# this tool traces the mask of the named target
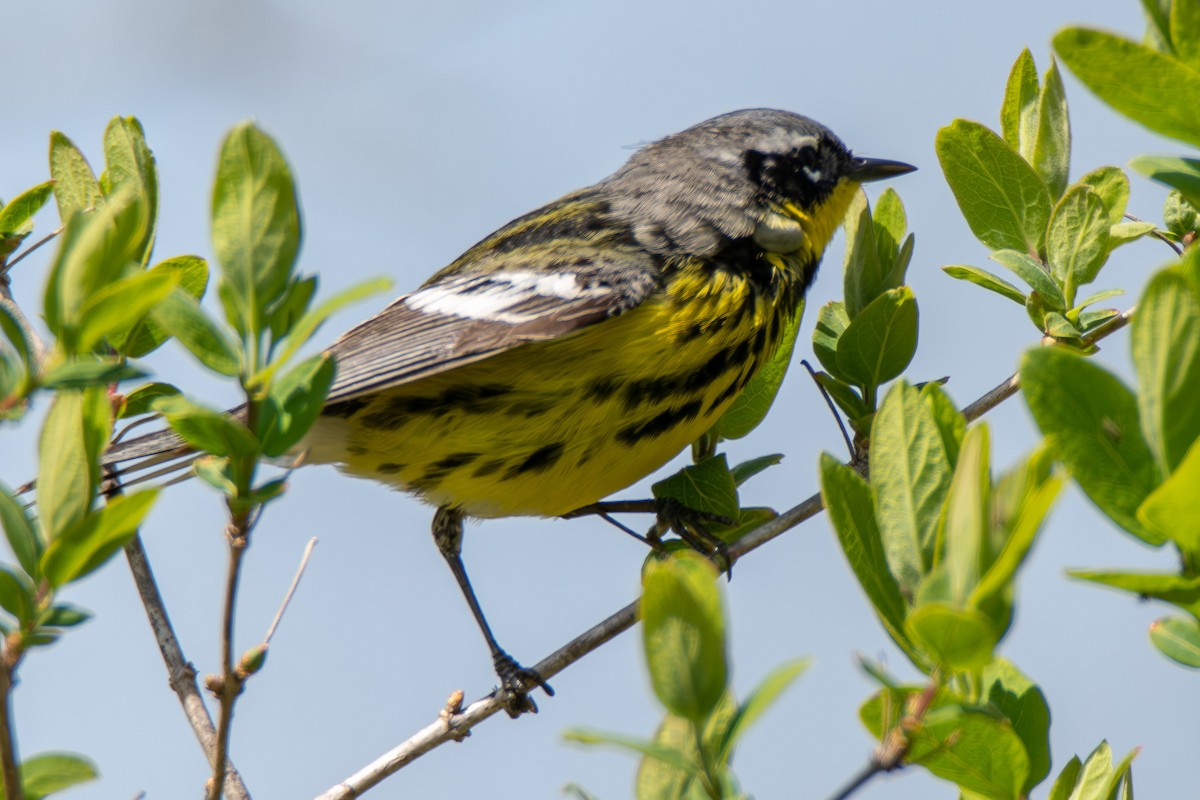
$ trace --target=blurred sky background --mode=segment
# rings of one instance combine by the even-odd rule
[[[65,131],[101,169],[101,132],[114,114],[139,116],[159,163],[161,207],[156,259],[189,252],[209,256],[207,211],[216,151],[226,129],[253,117],[283,145],[297,177],[306,222],[301,270],[320,274],[325,293],[383,274],[406,292],[500,224],[616,169],[635,146],[731,109],[769,105],[811,115],[836,131],[856,152],[917,163],[921,171],[896,181],[918,241],[909,276],[921,306],[921,348],[908,374],[915,381],[951,376],[948,391],[963,406],[1009,375],[1036,334],[1017,305],[942,274],[944,263],[986,264],[986,253],[963,222],[933,154],[935,131],[958,116],[997,125],[1008,67],[1026,45],[1044,70],[1052,32],[1069,23],[1089,23],[1140,37],[1143,25],[1137,0],[1010,0],[1004,3],[811,1],[396,2],[59,0],[5,5],[5,110],[0,132],[0,195],[8,197],[46,178],[48,133]],[[310,536],[321,538],[308,573],[271,647],[270,660],[237,705],[232,754],[257,799],[313,797],[430,722],[454,688],[473,700],[494,686],[490,658],[428,531],[431,509],[373,484],[317,467],[300,471],[254,532],[238,615],[239,652],[263,635]],[[1198,798],[1194,765],[1200,742],[1198,678],[1154,652],[1145,628],[1168,609],[1066,579],[1065,567],[1174,567],[1169,553],[1150,550],[1110,527],[1074,488],[1064,494],[1020,581],[1016,621],[1002,652],[1043,687],[1051,705],[1054,770],[1108,738],[1118,756],[1141,745],[1134,771],[1139,797]],[[821,516],[739,563],[727,595],[735,683],[742,694],[784,659],[811,654],[815,664],[745,741],[735,762],[745,789],[761,798],[826,798],[864,765],[872,745],[856,709],[876,688],[855,666],[856,652],[882,658],[904,680],[917,677],[877,624]],[[78,800],[197,797],[208,770],[174,697],[122,558],[66,594],[97,618],[24,662],[14,702],[23,756],[53,749],[79,751],[98,762],[103,779],[63,796]],[[495,717],[462,744],[442,747],[372,792],[370,798],[555,797],[573,780],[606,800],[631,796],[636,762],[623,754],[563,744],[561,731],[582,725],[649,737],[660,714],[647,682],[635,630],[553,679],[557,698],[537,697],[542,713],[513,721]],[[464,556],[499,640],[530,665],[635,597],[644,548],[601,522],[515,519],[469,526]],[[202,674],[216,670],[224,554],[222,503],[202,485],[171,489],[142,531],[183,647]],[[787,459],[745,487],[744,501],[784,509],[813,493],[818,452],[845,453],[841,438],[813,384],[796,368],[764,427],[728,448],[732,461],[778,450]],[[1075,143],[1072,176],[1146,152],[1180,152],[1100,105],[1067,73]],[[994,466],[1009,466],[1036,442],[1027,412],[1018,398],[992,413]],[[1136,292],[1169,252],[1159,243],[1141,241],[1120,251],[1099,282]],[[865,800],[954,797],[955,789],[912,769],[877,780],[857,795]],[[214,405],[235,402],[231,388],[203,376],[182,351],[171,346],[149,361],[159,375],[189,384]],[[28,424],[0,431],[0,479],[15,485],[32,476],[35,434]],[[807,355],[816,306],[841,295],[841,236],[837,237],[811,295],[800,350]],[[14,270],[18,298],[35,311],[52,247]],[[1135,176],[1130,213],[1160,221],[1163,190]],[[383,295],[339,315],[317,337],[322,345],[387,302]],[[1110,339],[1099,359],[1129,376],[1128,333]],[[52,206],[39,219],[42,234],[58,224]]]

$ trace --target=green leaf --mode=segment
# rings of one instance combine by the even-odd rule
[[[274,356],[271,365],[255,376],[255,381],[261,383],[269,381],[274,371],[289,361],[296,353],[315,333],[330,315],[353,303],[390,288],[391,280],[384,278],[376,278],[355,285],[336,294],[302,316],[295,324],[279,349]]]
[[[1193,618],[1177,617],[1164,617],[1151,624],[1149,632],[1152,643],[1167,657],[1184,666],[1200,669],[1200,622]]]
[[[781,454],[771,454],[754,458],[740,463],[729,470],[734,480],[735,486],[739,487],[751,478],[772,466],[779,464],[785,457]]]
[[[214,249],[223,271],[222,278],[236,300],[239,318],[229,320],[234,327],[249,332],[255,339],[262,330],[268,308],[281,296],[290,281],[300,241],[300,215],[295,187],[286,159],[275,141],[251,123],[242,123],[230,131],[221,146],[212,200],[212,233]]]
[[[264,456],[279,457],[297,444],[309,430],[324,406],[326,396],[335,377],[336,365],[332,357],[326,354],[318,354],[300,363],[271,384],[260,411],[258,433]]]
[[[1197,439],[1175,471],[1160,485],[1152,491],[1136,512],[1140,522],[1166,539],[1175,543],[1191,563],[1200,563],[1200,505],[1196,501],[1196,491],[1200,484],[1200,439]]]
[[[852,426],[870,414],[870,413],[858,391],[853,387],[824,372],[819,372],[814,376],[817,382],[830,396],[841,410],[850,419]]]
[[[954,607],[946,603],[934,602],[920,605],[910,613],[905,621],[905,628],[910,639],[935,663],[952,672],[981,669],[991,661],[999,636],[989,617],[976,609]]]
[[[736,518],[739,506],[735,480],[729,469],[725,455],[721,454],[683,468],[667,478],[652,485],[653,496],[657,498],[673,498],[688,509],[732,518]]]
[[[267,319],[273,339],[279,340],[287,335],[307,310],[316,290],[318,281],[316,275],[301,279],[293,277],[280,300],[270,309]]]
[[[989,530],[990,486],[990,441],[986,424],[980,424],[967,431],[948,491],[940,536],[942,552],[937,560],[944,564],[949,581],[950,599],[956,604],[964,604],[980,581],[983,564],[983,557]]]
[[[1052,56],[1050,65],[1044,76],[1038,100],[1038,112],[1037,133],[1030,162],[1044,182],[1052,200],[1061,196],[1067,187],[1071,144],[1069,118],[1064,86],[1056,64]]]
[[[42,559],[42,569],[51,587],[60,587],[84,577],[101,566],[133,537],[155,500],[158,490],[152,489],[112,498],[107,505],[75,523],[51,542]]]
[[[1078,341],[1082,339],[1083,333],[1081,327],[1074,324],[1064,315],[1057,312],[1047,312],[1043,317],[1043,329],[1046,334],[1057,339]]]
[[[1194,104],[1178,102],[1178,98],[1200,96],[1200,74],[1172,57],[1140,44],[1107,32],[1072,26],[1061,31],[1053,38],[1053,46],[1065,63],[1086,86],[1115,110],[1160,134],[1200,147],[1200,108]]]
[[[744,702],[738,706],[730,724],[718,750],[724,763],[731,759],[736,745],[750,728],[809,667],[811,659],[799,658],[788,661],[772,670],[750,693]]]
[[[34,344],[24,326],[17,318],[7,305],[0,304],[0,329],[12,345],[28,375],[34,371]]]
[[[1200,403],[1195,402],[1200,393],[1200,257],[1195,250],[1188,252],[1183,263],[1160,271],[1151,278],[1141,298],[1133,324],[1131,343],[1139,387],[1138,405],[1142,430],[1163,474],[1169,474],[1179,465],[1195,439],[1200,438]]]
[[[1071,311],[1078,312],[1087,307],[1094,304],[1113,297],[1125,295],[1125,291],[1121,289],[1109,289],[1099,291],[1092,294],[1079,301]]]
[[[1037,292],[1050,309],[1063,312],[1067,307],[1066,301],[1058,284],[1041,263],[1026,254],[1011,250],[1000,250],[991,254],[991,258],[1011,270]]]
[[[21,236],[27,235],[32,229],[32,218],[46,203],[54,191],[53,181],[47,181],[22,192],[0,208],[0,237]]]
[[[1025,295],[1018,288],[988,271],[976,267],[964,265],[948,265],[942,267],[943,271],[951,277],[961,280],[965,280],[1008,298],[1021,305],[1025,305]]]
[[[178,275],[180,290],[198,300],[204,295],[208,280],[208,266],[205,260],[197,256],[185,255],[166,259],[149,269],[152,274],[161,271],[173,272]],[[141,358],[158,348],[171,336],[155,319],[153,315],[142,321],[130,331],[127,337],[119,346],[119,351],[132,358]]]
[[[75,214],[66,223],[51,270],[44,297],[44,309],[47,325],[60,337],[63,349],[70,354],[83,351],[75,343],[76,328],[82,323],[81,309],[96,292],[120,278],[129,270],[136,257],[135,247],[144,230],[145,221],[132,204],[133,196],[126,191],[108,198],[96,211]]]
[[[1103,202],[1108,212],[1110,226],[1122,224],[1130,193],[1129,181],[1122,170],[1114,166],[1103,166],[1089,172],[1080,178],[1077,183],[1092,188]]]
[[[635,797],[659,800],[690,800],[701,777],[701,755],[697,746],[696,730],[691,722],[668,712],[655,732],[654,744],[674,750],[682,756],[688,766],[683,769],[658,758],[643,758],[638,767],[635,789]],[[699,738],[703,744],[705,757],[718,764],[719,770],[727,767],[732,753],[721,755],[721,742],[727,737],[735,712],[734,700],[726,692],[716,712],[710,717]]]
[[[6,485],[0,482],[0,522],[8,542],[17,561],[26,574],[36,579],[40,577],[37,565],[44,547],[44,543],[26,509]]]
[[[950,485],[951,471],[936,422],[916,389],[901,380],[890,389],[874,418],[871,432],[870,473],[875,495],[876,517],[890,568],[905,595],[913,597],[923,575],[932,565],[941,510]]]
[[[931,412],[939,432],[949,465],[953,468],[957,463],[961,446],[966,430],[966,421],[953,402],[937,383],[929,383],[921,388],[921,397]]]
[[[1109,242],[1110,250],[1144,237],[1156,231],[1156,224],[1148,222],[1126,222],[1109,227]]]
[[[1178,59],[1193,70],[1200,70],[1200,40],[1197,36],[1197,31],[1200,31],[1200,7],[1195,3],[1176,0],[1170,4],[1169,19],[1170,42]]]
[[[40,523],[46,536],[51,542],[82,519],[89,510],[98,482],[97,459],[108,439],[111,428],[110,407],[103,389],[61,391],[57,393],[44,422],[39,441],[39,466],[37,488]]]
[[[1109,251],[1109,217],[1108,210],[1096,192],[1089,187],[1076,184],[1066,193],[1055,207],[1051,219],[1046,243],[1047,257],[1054,274],[1067,287],[1064,293],[1067,307],[1074,304],[1074,289],[1092,282],[1107,259]]]
[[[1068,575],[1074,578],[1130,592],[1141,598],[1153,598],[1172,604],[1190,613],[1200,620],[1200,576],[1189,577],[1170,573],[1111,572],[1087,570],[1068,570]]]
[[[715,582],[716,569],[706,558],[690,551],[680,551],[669,558],[651,560],[644,571],[641,610],[643,622],[643,642],[652,683],[657,697],[671,712],[700,725],[715,711],[726,690],[727,677],[724,620],[719,593]]]
[[[1164,204],[1163,216],[1165,228],[1180,238],[1188,234],[1192,234],[1200,230],[1200,209],[1194,204],[1184,199],[1180,192],[1172,190]]]
[[[45,627],[60,628],[75,627],[91,619],[93,615],[86,610],[70,604],[60,603],[50,607],[43,615],[38,624]]]
[[[1066,764],[1053,785],[1046,800],[1069,800],[1082,771],[1082,763],[1077,756],[1073,756],[1070,761]]]
[[[1182,197],[1192,204],[1200,204],[1200,159],[1169,156],[1146,156],[1138,156],[1130,161],[1131,167],[1151,179],[1168,186],[1181,193]]]
[[[709,533],[727,543],[735,542],[743,536],[779,516],[773,509],[765,507],[747,507],[739,509],[738,513],[734,518],[734,524],[730,526],[713,523],[707,525]]]
[[[1040,688],[1004,658],[998,658],[986,667],[983,674],[984,693],[990,705],[1004,715],[1010,722],[1023,744],[1029,760],[1030,770],[1022,791],[1025,796],[1049,775],[1051,766],[1050,743],[1049,739],[1050,711],[1044,695]]]
[[[844,290],[845,306],[850,318],[854,318],[882,292],[886,267],[880,263],[871,212],[865,192],[860,189],[852,201],[844,221],[847,243],[844,267]]]
[[[205,366],[221,375],[237,377],[242,371],[241,349],[227,331],[205,313],[195,298],[180,289],[168,296],[154,314],[153,320],[178,341]]]
[[[17,574],[4,565],[0,565],[0,607],[11,614],[23,627],[32,623],[37,603],[36,590],[27,577]]]
[[[90,352],[105,340],[118,344],[125,339],[133,328],[154,308],[160,305],[178,283],[179,275],[168,271],[141,271],[102,287],[81,305],[79,313],[81,322],[76,333],[75,345],[78,352]]]
[[[890,570],[874,511],[875,504],[872,488],[852,469],[840,463],[827,453],[823,453],[820,460],[822,497],[832,525],[851,568],[888,633],[907,652],[911,652],[903,631],[907,607],[897,582]]]
[[[259,451],[259,442],[242,422],[225,413],[195,403],[182,395],[161,397],[152,404],[155,411],[165,417],[171,428],[193,447],[204,452],[223,457],[246,458],[256,457]]]
[[[943,171],[966,221],[977,238],[992,250],[1010,249],[1031,254],[1038,254],[1050,214],[1050,196],[1044,182],[1027,162],[992,131],[977,123],[960,119],[939,130],[935,146]]]
[[[119,415],[121,419],[130,418],[151,413],[153,402],[160,397],[180,395],[179,389],[170,384],[154,382],[139,387],[127,395]]]
[[[923,766],[936,776],[956,784],[966,797],[1012,800],[1019,797],[1029,775],[1029,760],[1023,744],[1011,724],[986,712],[962,707],[948,706],[932,710],[927,714],[923,724],[912,736],[907,761]]]
[[[1061,477],[1038,473],[1037,462],[1048,457],[1049,453],[1043,448],[1032,455],[1020,469],[1010,474],[1019,486],[1013,508],[1000,511],[993,502],[992,518],[1000,517],[1004,524],[1005,539],[1000,551],[972,592],[969,600],[971,607],[982,608],[990,599],[1000,595],[1011,586],[1017,572],[1029,554],[1035,539],[1064,483]],[[993,495],[994,500],[1003,497],[1004,481]]]
[[[78,389],[106,387],[111,384],[145,377],[146,373],[135,365],[117,358],[96,358],[82,357],[51,368],[44,373],[40,380],[42,388],[50,390]]]
[[[154,159],[145,141],[144,132],[139,121],[135,117],[113,117],[105,129],[104,139],[106,170],[100,181],[106,194],[110,195],[121,190],[128,190],[134,194],[137,213],[144,218],[143,234],[135,246],[137,261],[145,264],[154,238],[158,199],[157,172]]]
[[[98,182],[85,157],[70,139],[58,131],[52,131],[50,138],[50,150],[49,154],[50,172],[54,185],[54,192],[61,220],[65,225],[77,211],[96,208],[103,199]]]
[[[838,344],[837,355],[839,370],[857,384],[866,387],[877,387],[901,374],[911,361],[917,346],[919,314],[915,298],[909,286],[884,292],[869,304],[847,327]]]
[[[1024,396],[1034,418],[1049,444],[1093,503],[1125,530],[1150,544],[1163,544],[1164,539],[1136,519],[1136,510],[1162,479],[1140,428],[1136,397],[1119,379],[1097,366],[1061,347],[1040,347],[1026,352],[1019,374]]]
[[[80,755],[68,753],[43,753],[27,759],[20,766],[22,789],[26,800],[39,800],[79,784],[94,780],[99,777],[99,773],[93,763]]]
[[[690,774],[697,774],[700,770],[699,765],[691,762],[678,749],[661,745],[634,737],[580,728],[564,730],[563,737],[568,741],[586,745],[609,745],[639,753],[649,759],[653,759]]]
[[[882,273],[881,289],[897,288],[903,284],[913,244],[910,237],[906,238],[907,226],[907,216],[902,202],[897,192],[889,187],[881,193],[873,213],[873,224],[879,263]]]
[[[837,354],[840,338],[851,322],[844,303],[832,300],[821,307],[813,336],[813,350],[821,364],[832,376],[841,381],[849,383],[848,378],[840,371],[837,361]]]
[[[744,438],[762,422],[773,403],[789,367],[803,311],[803,302],[795,314],[787,321],[780,343],[773,356],[750,381],[713,427],[717,435],[726,440]]]
[[[1019,153],[1028,161],[1033,162],[1033,150],[1038,128],[1038,104],[1039,86],[1035,63],[1027,47],[1021,52],[1010,71],[1005,90],[1001,111],[1001,128],[1003,139],[1011,149]]]

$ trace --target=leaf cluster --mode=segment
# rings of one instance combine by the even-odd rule
[[[1003,97],[1000,134],[977,122],[959,119],[938,131],[935,145],[942,171],[973,234],[992,251],[991,258],[1023,281],[1025,290],[986,270],[974,266],[952,265],[943,268],[951,277],[968,281],[1022,305],[1039,332],[1087,351],[1085,338],[1117,314],[1114,309],[1088,310],[1095,304],[1124,292],[1111,288],[1078,299],[1079,289],[1094,282],[1116,248],[1156,230],[1152,223],[1124,221],[1129,194],[1128,178],[1118,167],[1107,166],[1092,170],[1073,183],[1068,183],[1071,137],[1067,104],[1060,73],[1053,59],[1040,82],[1031,53],[1025,49],[1013,65]]]

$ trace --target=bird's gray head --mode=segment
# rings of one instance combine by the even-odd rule
[[[812,216],[837,215],[826,227],[835,228],[845,210],[828,207],[837,187],[884,178],[914,169],[907,164],[855,157],[829,129],[807,117],[773,109],[748,109],[721,115],[653,143],[636,152],[622,168],[601,183],[617,215],[630,223],[641,245],[661,254],[712,255],[732,241],[754,236],[765,249],[783,252],[798,246],[804,235],[797,226],[777,219],[779,210],[786,205]]]

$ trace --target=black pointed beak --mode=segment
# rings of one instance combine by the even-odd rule
[[[887,179],[908,173],[917,170],[915,166],[899,161],[856,157],[852,161],[846,176],[858,182],[863,183]]]

